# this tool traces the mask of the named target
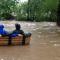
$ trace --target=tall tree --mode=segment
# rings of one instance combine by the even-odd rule
[[[27,13],[30,20],[36,20],[36,18],[39,18],[37,16],[39,15],[39,12],[41,11],[41,6],[42,6],[42,3],[44,0],[28,0],[28,9],[27,9]],[[38,19],[37,20],[38,20]]]
[[[28,3],[27,12],[28,16],[27,14],[27,19],[29,22],[30,18],[30,4],[31,0],[28,0],[28,1],[27,5]]]

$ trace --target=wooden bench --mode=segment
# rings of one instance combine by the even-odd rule
[[[21,36],[12,37],[11,40],[11,45],[21,45],[22,44],[23,36],[24,35],[19,35]],[[7,36],[5,37],[0,37],[0,46],[3,45],[8,45],[9,39],[9,37]],[[25,41],[25,45],[31,44],[30,43],[31,37],[26,37]]]
[[[0,37],[0,46],[3,45],[8,45],[8,41],[9,37],[7,36],[5,37]]]
[[[19,35],[21,36],[12,37],[11,42],[12,45],[21,45],[22,44],[23,36],[24,35]]]

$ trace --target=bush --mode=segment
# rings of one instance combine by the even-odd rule
[[[10,20],[11,19],[15,19],[14,16],[13,16],[9,13],[4,13],[0,16],[3,17],[5,19]]]

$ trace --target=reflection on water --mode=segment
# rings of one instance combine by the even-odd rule
[[[26,32],[31,32],[32,33],[32,37],[31,44],[28,46],[11,46],[7,47],[9,46],[2,47],[1,45],[0,50],[0,60],[60,60],[60,28],[56,26],[56,23],[50,22],[26,22],[12,21],[1,21],[0,24],[4,24],[5,25],[5,29],[8,31],[11,31],[15,29],[14,24],[16,23],[20,23],[22,27],[22,29]]]

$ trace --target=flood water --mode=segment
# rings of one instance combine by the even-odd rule
[[[20,23],[21,24],[21,28],[26,32],[31,32],[32,34],[32,39],[30,43],[30,45],[26,46],[0,46],[0,60],[60,60],[60,28],[56,26],[56,23],[50,22],[33,22],[35,23],[31,22],[26,22],[12,21],[1,21],[0,24],[4,24],[5,25],[5,29],[8,31],[11,31],[15,29],[14,24],[16,23]]]

